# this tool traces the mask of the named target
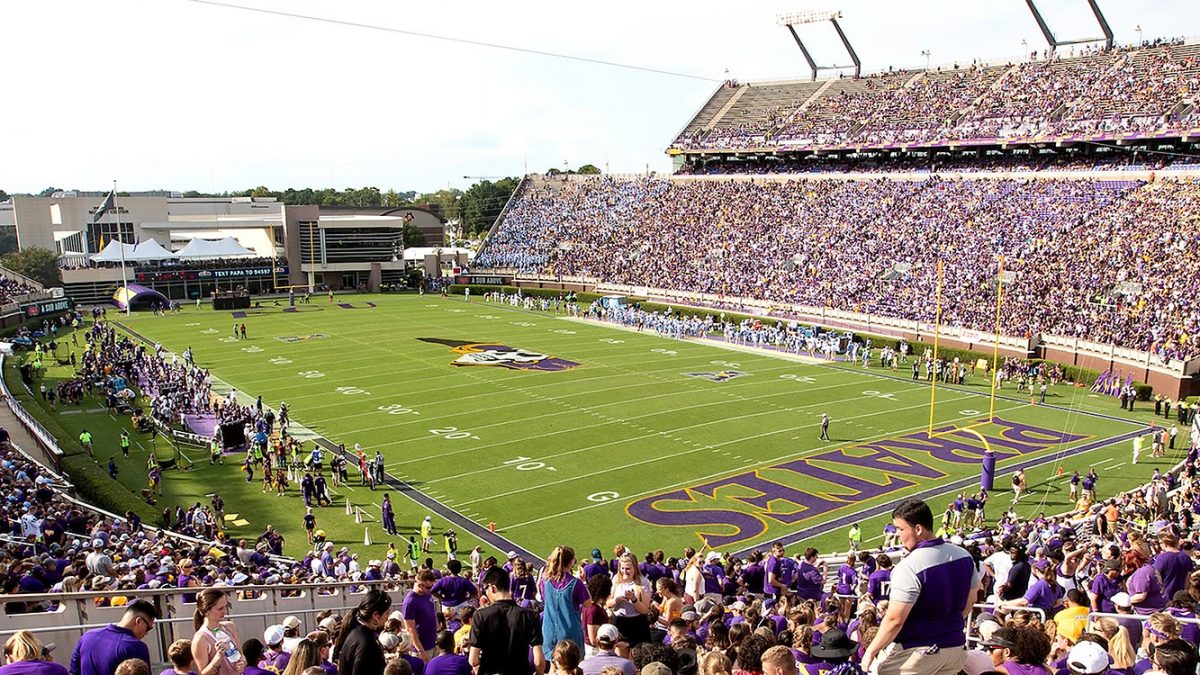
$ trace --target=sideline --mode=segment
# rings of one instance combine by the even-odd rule
[[[469,518],[460,512],[423,492],[407,482],[385,471],[383,485],[390,487],[414,503],[429,510],[454,525],[456,529],[469,533],[502,553],[514,551],[523,558],[541,565],[546,564],[544,559]],[[301,425],[297,424],[298,429],[303,430],[305,435],[293,434],[296,438],[317,443],[331,453],[340,452],[339,445]],[[146,345],[156,343],[119,321],[111,321],[112,324]],[[227,395],[231,386],[213,375],[213,391],[217,391],[218,382]],[[357,459],[344,456],[349,461],[357,467]]]

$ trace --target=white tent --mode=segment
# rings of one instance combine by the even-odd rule
[[[177,254],[180,259],[186,260],[251,256],[255,255],[254,251],[247,249],[231,236],[218,240],[210,240],[198,238],[194,238],[181,250]]]
[[[154,238],[135,244],[125,244],[115,240],[109,242],[100,253],[91,256],[91,260],[98,262],[120,262],[122,258],[122,247],[124,250],[123,259],[128,262],[174,259],[176,255],[165,249]]]

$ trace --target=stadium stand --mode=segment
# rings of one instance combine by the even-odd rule
[[[983,143],[1026,138],[1049,139],[1088,136],[1115,138],[1125,134],[1159,135],[1191,129],[1200,124],[1195,99],[1200,89],[1200,45],[1176,43],[1104,51],[1088,50],[1079,55],[1005,64],[977,64],[941,70],[887,72],[868,76],[821,81],[728,85],[719,89],[670,146],[679,149],[731,150],[917,146],[955,142]]]
[[[687,290],[923,320],[928,318],[936,281],[936,258],[949,260],[943,302],[945,322],[984,331],[990,329],[996,256],[1003,254],[1013,275],[1007,286],[1010,302],[1002,320],[1002,333],[1017,335],[1045,333],[1079,337],[1157,353],[1163,358],[1188,359],[1200,350],[1200,326],[1194,274],[1197,229],[1186,226],[1200,204],[1200,191],[1189,181],[1137,181],[1105,179],[828,180],[598,179],[586,182],[541,182],[524,193],[481,250],[475,266],[591,278],[640,287]],[[1055,287],[1055,303],[1042,302]]]

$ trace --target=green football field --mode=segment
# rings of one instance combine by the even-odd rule
[[[292,311],[268,305],[241,318],[206,307],[169,317],[108,315],[178,354],[191,346],[196,362],[236,389],[245,403],[260,394],[272,408],[286,400],[295,421],[331,442],[384,453],[389,475],[424,494],[422,504],[400,495],[395,485],[372,492],[358,485],[358,471],[317,518],[334,541],[362,548],[364,528],[371,530],[373,558],[389,540],[378,526],[380,496],[390,491],[404,533],[432,514],[436,530],[455,527],[463,550],[479,542],[492,554],[512,546],[542,558],[558,543],[583,551],[623,544],[637,551],[707,543],[723,551],[742,551],[782,537],[794,547],[811,543],[825,551],[845,549],[848,523],[862,521],[867,540],[878,536],[890,504],[907,495],[923,494],[939,514],[956,491],[978,490],[981,440],[965,432],[928,439],[930,387],[910,381],[906,373],[827,364],[696,340],[680,341],[550,314],[438,296],[362,295],[319,298]],[[989,518],[996,518],[1010,502],[1008,470],[1026,464],[1033,493],[1018,505],[1023,514],[1063,512],[1069,503],[1065,476],[1096,466],[1102,494],[1130,488],[1178,458],[1144,459],[1131,471],[1129,438],[1151,420],[1146,409],[1127,415],[1113,401],[1067,385],[1053,388],[1046,405],[1033,405],[1008,387],[996,402],[997,422],[975,427],[1001,457]],[[213,468],[197,453],[195,471],[167,473],[167,498],[187,503],[217,489],[244,525],[230,525],[234,536],[256,535],[269,521],[289,535],[289,554],[303,553],[302,506],[294,485],[289,496],[262,495],[257,482],[247,485],[235,459]],[[939,387],[934,419],[939,430],[986,421],[989,402],[985,377],[961,387]],[[139,480],[136,457],[121,472],[132,489]],[[818,440],[821,413],[831,415],[830,441]],[[364,524],[345,514],[343,499],[363,508]],[[246,322],[249,339],[232,338],[232,326]],[[60,419],[72,434],[84,416]]]

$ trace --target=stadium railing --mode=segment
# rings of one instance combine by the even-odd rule
[[[0,642],[19,630],[29,630],[43,643],[52,642],[61,647],[53,652],[54,661],[65,665],[70,661],[71,649],[83,633],[119,621],[126,609],[124,605],[135,600],[147,600],[157,607],[162,617],[144,640],[150,650],[153,665],[167,663],[166,650],[175,639],[190,639],[194,633],[193,622],[194,603],[183,603],[182,595],[198,593],[202,588],[161,588],[148,590],[0,595],[0,602],[58,603],[54,611],[11,614],[5,613],[5,621],[0,630]],[[261,636],[268,626],[281,623],[286,616],[296,616],[307,629],[316,628],[316,614],[328,611],[344,614],[355,607],[370,588],[382,586],[387,589],[395,607],[399,607],[408,589],[408,584],[394,581],[369,583],[348,581],[317,584],[219,587],[233,595],[228,620],[235,622],[242,640]],[[118,598],[118,606],[97,606],[98,600]],[[248,593],[255,594],[254,598],[243,597]]]
[[[61,463],[63,456],[63,452],[54,436],[30,414],[23,407],[12,395],[2,374],[5,356],[0,355],[0,392],[3,396],[7,405],[14,415],[38,445],[47,461],[52,464],[52,469],[56,472],[61,472]]]

